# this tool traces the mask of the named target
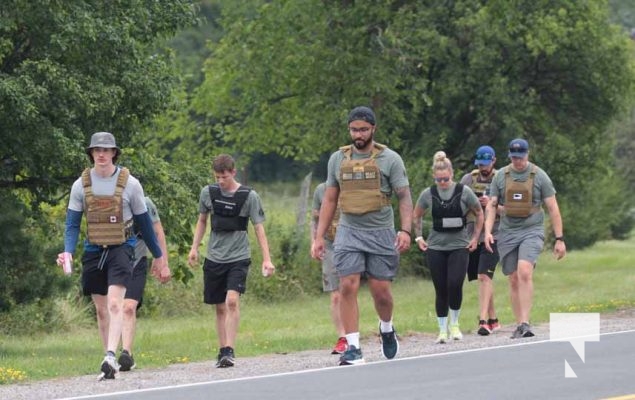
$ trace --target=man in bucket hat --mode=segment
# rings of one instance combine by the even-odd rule
[[[133,221],[140,229],[144,239],[154,258],[153,267],[161,270],[166,262],[156,237],[146,205],[142,187],[138,180],[131,175],[127,169],[115,165],[121,153],[113,135],[108,132],[98,132],[92,135],[90,143],[86,151],[94,167],[85,169],[81,176],[72,185],[66,219],[64,241],[64,251],[58,255],[57,261],[58,265],[70,264],[78,241],[82,216],[86,213],[87,237],[84,243],[81,280],[84,295],[90,295],[95,305],[99,332],[106,355],[100,367],[103,379],[114,379],[119,367],[115,355],[121,336],[123,323],[123,307],[126,288],[133,271],[134,250],[136,239],[133,230]]]

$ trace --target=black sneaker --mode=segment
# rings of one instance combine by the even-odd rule
[[[339,361],[339,365],[354,365],[364,363],[365,361],[362,354],[361,349],[357,348],[351,344],[346,351],[342,354]]]
[[[114,355],[110,353],[105,356],[105,357],[101,365],[100,369],[103,375],[101,379],[115,379],[115,375],[119,369],[119,365],[118,365]]]
[[[525,322],[519,324],[514,332],[511,337],[512,339],[523,338],[531,337],[535,336],[533,332],[532,332],[529,324]]]
[[[395,357],[399,350],[399,344],[396,333],[393,326],[393,331],[384,333],[380,331],[380,337],[382,348],[381,346],[382,353],[387,359],[391,359]]]
[[[119,371],[129,371],[135,368],[136,366],[133,356],[126,350],[122,350],[122,351],[119,357],[118,362],[120,366]]]
[[[219,368],[223,368],[232,367],[235,365],[235,359],[234,352],[233,348],[229,347],[225,347],[224,350],[225,350],[223,355],[222,355],[217,363],[217,367]]]

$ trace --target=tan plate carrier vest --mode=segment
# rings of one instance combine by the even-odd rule
[[[124,243],[132,233],[133,220],[124,221],[123,216],[123,202],[122,195],[128,180],[129,174],[128,168],[121,168],[116,184],[115,192],[112,196],[94,195],[92,189],[92,183],[90,175],[90,168],[86,168],[82,174],[82,180],[84,192],[84,199],[87,223],[87,229],[88,241],[92,244],[103,246],[120,245]]]
[[[504,211],[506,216],[521,218],[526,218],[536,212],[540,211],[540,207],[535,207],[532,205],[533,199],[533,185],[535,176],[537,171],[537,168],[534,164],[526,181],[515,181],[511,176],[511,166],[507,166],[505,169],[505,198]]]
[[[481,197],[477,194],[481,193],[481,195],[485,194],[489,184],[491,183],[496,173],[495,171],[490,177],[490,181],[486,182],[479,182],[480,173],[479,169],[475,169],[471,171],[472,182],[469,186],[478,197]],[[475,222],[476,218],[474,213],[470,210],[467,215],[467,220],[470,222]],[[498,213],[495,218],[497,219],[499,218]]]
[[[342,212],[351,214],[360,215],[370,212],[377,211],[383,207],[391,204],[388,196],[381,192],[381,172],[376,162],[376,157],[386,148],[384,146],[375,142],[369,158],[359,159],[352,159],[352,145],[344,146],[340,148],[345,157],[340,167],[340,193],[338,202]]]

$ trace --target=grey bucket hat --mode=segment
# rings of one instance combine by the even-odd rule
[[[111,133],[107,132],[97,132],[92,135],[90,145],[86,149],[86,153],[90,154],[91,149],[99,147],[100,148],[115,148],[117,151],[117,155],[121,152],[120,148],[116,144],[116,142],[114,137]]]

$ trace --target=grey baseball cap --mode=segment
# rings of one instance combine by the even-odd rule
[[[93,148],[113,148],[117,149],[118,153],[122,150],[117,146],[114,136],[108,132],[97,132],[92,135],[90,145],[86,149],[87,154],[90,154],[90,150]]]
[[[375,114],[371,108],[364,106],[357,106],[349,113],[348,120],[349,125],[352,121],[359,120],[366,121],[372,125],[376,125],[376,121]]]

